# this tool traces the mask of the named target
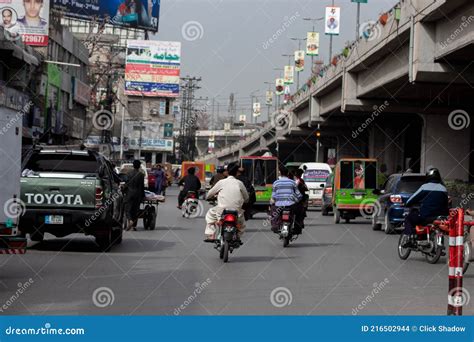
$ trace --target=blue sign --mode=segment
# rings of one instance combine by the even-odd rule
[[[143,29],[155,32],[158,31],[160,8],[160,0],[68,0],[51,0],[52,8],[63,12],[66,17],[77,18],[77,19],[90,20],[95,17],[102,21],[106,21],[113,25]]]

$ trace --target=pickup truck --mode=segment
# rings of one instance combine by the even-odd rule
[[[46,147],[33,150],[23,161],[21,183],[21,199],[25,205],[26,209],[20,221],[20,229],[23,234],[28,233],[32,241],[42,241],[46,232],[58,237],[62,237],[75,233],[81,233],[94,236],[99,247],[104,251],[109,251],[112,246],[121,242],[125,222],[124,213],[123,196],[120,189],[120,180],[116,174],[111,163],[102,155],[96,152],[87,150],[70,150],[50,149]]]

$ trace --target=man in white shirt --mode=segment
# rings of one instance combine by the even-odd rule
[[[239,239],[244,232],[245,224],[243,207],[241,206],[249,200],[249,195],[243,183],[235,177],[238,171],[238,164],[230,164],[227,169],[229,174],[228,177],[217,182],[209,191],[207,195],[207,200],[217,197],[217,206],[209,209],[206,215],[206,228],[205,232],[206,238],[205,242],[213,242],[216,238],[216,228],[215,224],[221,219],[222,212],[226,209],[233,209],[238,211],[239,215],[238,219],[239,223]]]

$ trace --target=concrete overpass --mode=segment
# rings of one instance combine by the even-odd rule
[[[283,115],[281,111],[272,114],[273,120],[264,129],[229,147],[202,158],[226,162],[237,159],[239,155],[260,153],[269,150],[275,154],[278,140],[280,160],[314,161],[316,140],[314,132],[316,126],[320,124],[322,151],[319,161],[326,161],[328,149],[335,149],[338,158],[344,156],[377,157],[380,163],[386,164],[389,172],[410,167],[423,171],[430,165],[438,166],[446,178],[468,180],[474,169],[471,119],[474,78],[474,2],[467,0],[406,0],[399,3],[401,14],[397,19],[395,8],[390,11],[386,24],[377,23],[372,29],[368,38],[362,37],[347,47],[346,53],[337,56],[316,76],[301,88],[283,110],[289,112],[289,120],[281,126],[279,118]]]

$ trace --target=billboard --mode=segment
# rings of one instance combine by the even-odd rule
[[[175,98],[179,96],[180,84],[181,42],[177,42],[144,40],[129,40],[127,43],[127,50],[125,74],[125,94],[135,96],[166,97],[170,97]]]
[[[326,6],[325,27],[325,34],[330,35],[339,35],[340,31],[340,7],[328,6],[327,8]]]
[[[49,12],[49,1],[45,0],[0,0],[1,26],[5,29],[6,33],[7,39],[12,40],[17,40],[21,38],[26,45],[39,46],[48,46]]]
[[[294,58],[295,56],[295,68],[296,72],[301,72],[304,70],[305,60],[305,51],[301,50],[296,50],[295,53]]]
[[[285,66],[284,69],[284,84],[286,85],[293,84],[294,82],[294,67],[292,66]]]
[[[319,54],[319,33],[317,32],[308,32],[307,34],[307,38],[306,42],[307,46],[306,50],[306,54],[310,56],[318,56]]]
[[[160,7],[160,0],[51,0],[53,9],[63,12],[65,16],[78,19],[89,20],[95,17],[102,22],[105,18],[110,24],[119,26],[143,29],[155,32],[158,31]]]

